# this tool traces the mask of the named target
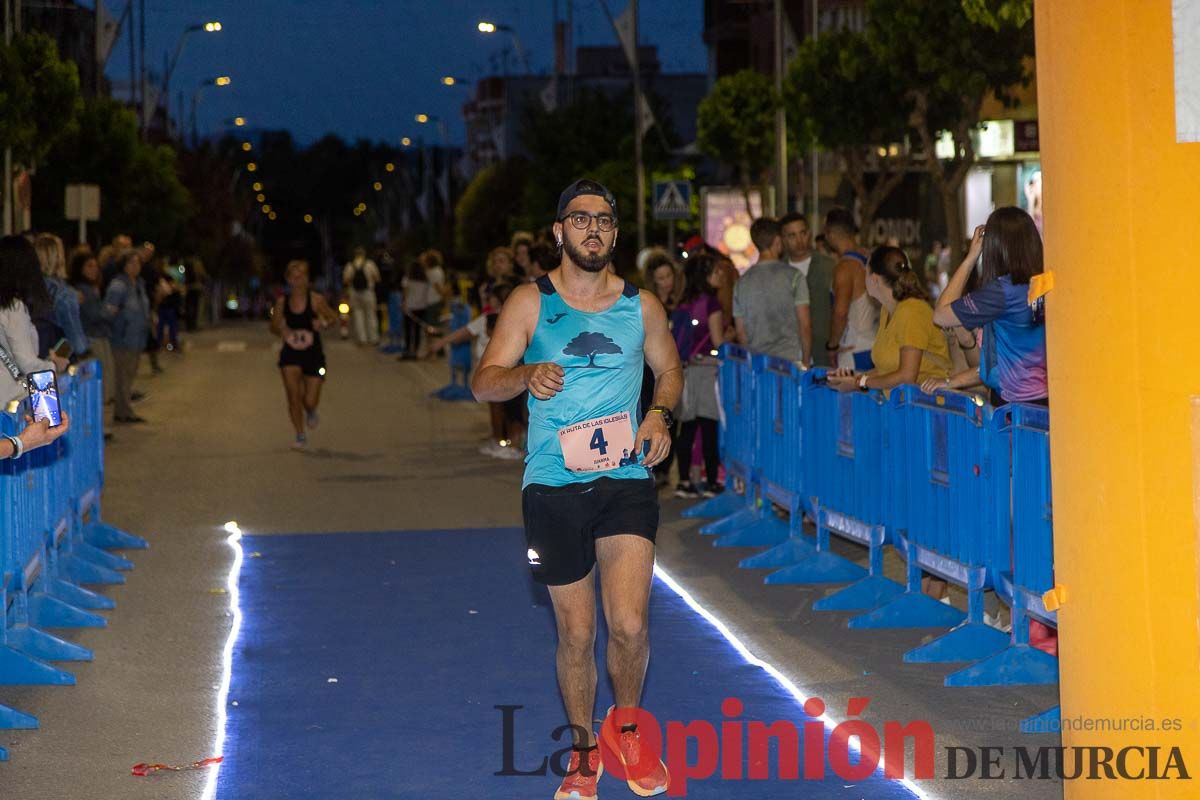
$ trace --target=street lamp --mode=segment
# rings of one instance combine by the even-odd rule
[[[191,120],[193,147],[197,144],[198,140],[197,121],[197,107],[202,90],[209,86],[224,87],[230,85],[232,81],[231,77],[227,75],[222,75],[200,82],[193,95],[191,107]]]
[[[169,109],[170,97],[170,81],[187,39],[190,34],[196,32],[216,33],[222,31],[222,24],[216,20],[187,26],[182,32],[173,56],[167,67],[164,77],[163,94]],[[184,110],[180,107],[180,116]]]
[[[443,147],[447,146],[448,140],[447,128],[445,122],[438,115],[429,115],[420,113],[414,116],[416,121],[421,124],[436,123],[442,140]],[[401,141],[406,146],[412,142],[410,140],[406,142],[407,137]]]
[[[242,127],[246,125],[246,118],[239,116],[234,118],[233,118],[232,122],[235,127]]]
[[[403,147],[407,147],[411,146],[412,142],[411,137],[402,137],[400,141]]]
[[[520,59],[527,75],[532,73],[527,57],[516,32],[511,26],[504,24],[500,24],[488,21],[480,21],[477,26],[479,32],[485,34],[491,34],[502,31],[510,34],[512,38],[514,47]]]
[[[464,78],[446,75],[439,80],[444,86],[451,87],[461,84],[468,83],[468,79]]]

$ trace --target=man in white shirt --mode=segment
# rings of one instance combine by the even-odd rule
[[[811,231],[806,218],[798,212],[791,212],[780,218],[785,256],[789,265],[798,270],[808,284],[813,346],[812,360],[815,366],[830,366],[828,354],[822,345],[828,340],[831,324],[831,292],[834,261],[823,253],[813,250]]]
[[[356,341],[361,345],[367,344],[376,345],[379,340],[379,326],[376,305],[375,286],[382,280],[377,266],[372,260],[367,259],[364,248],[355,247],[353,261],[345,265],[343,273],[343,284],[348,294],[352,317],[352,324]]]

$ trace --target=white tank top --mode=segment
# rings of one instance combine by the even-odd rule
[[[849,306],[847,322],[840,344],[844,351],[848,348],[849,352],[842,352],[838,358],[849,357],[852,362],[852,353],[872,350],[877,333],[879,316],[878,310],[865,290],[862,295],[852,300]],[[867,258],[859,253],[851,251],[842,255],[860,262],[865,269]]]

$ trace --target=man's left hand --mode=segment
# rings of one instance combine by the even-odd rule
[[[671,435],[667,428],[662,414],[656,411],[647,414],[638,430],[634,443],[634,452],[638,455],[641,465],[650,468],[664,461],[669,456],[671,445]],[[649,453],[642,457],[643,447],[645,442],[649,442]]]

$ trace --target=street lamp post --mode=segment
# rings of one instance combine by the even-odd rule
[[[232,81],[229,76],[219,76],[199,83],[193,94],[191,105],[192,144],[195,148],[198,143],[197,112],[197,108],[201,92],[205,88],[209,86],[214,86],[221,87],[230,85]]]
[[[198,32],[216,33],[222,30],[222,24],[218,21],[210,21],[200,24],[194,24],[185,28],[180,36],[173,56],[168,64],[164,77],[163,94],[168,110],[170,105],[170,82],[188,37],[191,33]],[[180,107],[180,114],[181,120],[184,109]],[[167,126],[169,131],[169,119]]]
[[[522,46],[516,31],[510,26],[505,24],[500,24],[488,21],[480,21],[477,26],[477,30],[481,33],[488,34],[492,34],[501,31],[509,33],[511,35],[516,52],[521,61],[526,74],[532,74],[525,50]]]

